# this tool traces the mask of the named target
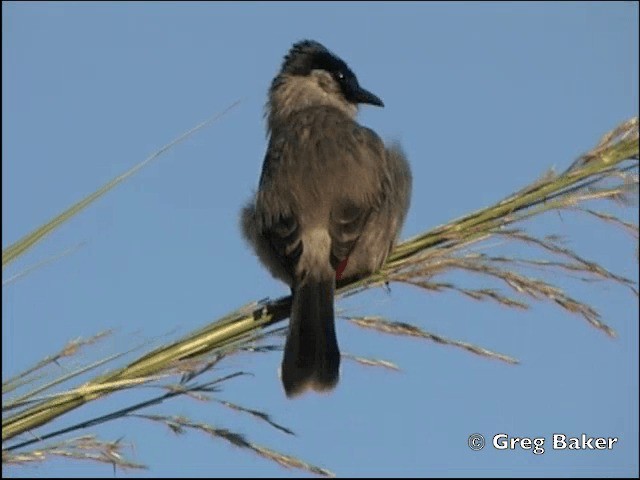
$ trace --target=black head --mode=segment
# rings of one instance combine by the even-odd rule
[[[363,103],[384,107],[384,104],[380,98],[360,86],[356,76],[346,63],[319,43],[311,40],[304,40],[294,44],[284,59],[280,73],[298,76],[308,76],[315,70],[323,70],[330,74],[338,85],[346,100],[354,104]]]

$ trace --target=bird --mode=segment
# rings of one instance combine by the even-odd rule
[[[412,185],[411,167],[402,148],[396,141],[387,146],[374,131],[358,123],[356,119],[359,105],[385,106],[380,98],[362,87],[347,63],[319,42],[312,40],[300,40],[291,46],[269,88],[265,111],[268,143],[257,191],[241,209],[240,226],[244,238],[273,277],[286,283],[292,291],[292,306],[280,374],[286,397],[293,398],[309,390],[324,392],[333,390],[340,377],[340,353],[335,329],[334,298],[336,283],[343,284],[369,276],[383,265],[397,240],[409,208]]]

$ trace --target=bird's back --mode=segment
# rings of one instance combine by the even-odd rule
[[[382,168],[385,156],[384,144],[373,131],[362,126],[339,110],[325,106],[313,106],[295,112],[291,115],[286,129],[277,129],[271,132],[270,144],[263,168],[260,186],[260,200],[267,203],[276,201],[280,203],[278,210],[285,210],[297,216],[302,212],[306,212],[300,222],[327,223],[332,211],[345,205],[374,205],[379,201],[387,180]],[[281,185],[292,186],[287,192],[282,192]]]

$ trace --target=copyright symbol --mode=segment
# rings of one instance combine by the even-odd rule
[[[468,445],[472,450],[477,451],[481,450],[484,448],[485,444],[485,439],[482,434],[476,433],[475,434],[471,434],[468,438]]]

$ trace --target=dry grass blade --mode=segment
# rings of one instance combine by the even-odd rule
[[[123,447],[127,446],[119,441],[109,442],[99,440],[92,436],[83,436],[44,446],[37,449],[15,453],[3,449],[2,465],[22,465],[37,462],[42,462],[54,457],[70,458],[75,460],[88,461],[113,465],[114,468],[129,469],[147,469],[145,465],[139,464],[127,459],[123,454]]]
[[[296,435],[293,431],[273,421],[267,413],[263,412],[253,409],[247,408],[231,402],[219,399],[215,399],[216,402],[226,407],[239,412],[246,413],[258,419],[267,423],[273,427],[289,435]]]
[[[83,242],[65,250],[58,254],[54,255],[26,268],[21,271],[2,281],[2,287],[7,286],[15,282],[31,273],[36,270],[42,267],[74,253],[84,246],[86,244]]]
[[[569,249],[558,245],[550,238],[544,239],[540,239],[527,235],[522,232],[508,232],[509,236],[527,243],[534,244],[559,256],[568,258],[576,263],[573,264],[563,263],[564,267],[571,270],[589,275],[604,280],[610,280],[627,287],[637,296],[639,292],[634,287],[634,282],[630,279],[616,274],[609,271],[594,261],[586,260]],[[502,235],[507,232],[501,232]]]
[[[370,367],[380,367],[391,370],[396,371],[400,371],[400,369],[395,363],[385,360],[358,356],[342,352],[341,357],[346,358],[354,361],[362,365]]]
[[[502,361],[511,364],[519,364],[518,360],[512,357],[496,352],[465,342],[448,339],[442,336],[427,332],[413,325],[402,322],[391,321],[378,317],[348,317],[347,320],[361,327],[375,330],[381,332],[401,336],[408,336],[426,339],[440,344],[453,346],[461,348],[477,355]]]
[[[486,300],[494,301],[502,305],[521,309],[525,310],[529,308],[528,304],[505,295],[497,290],[490,288],[474,289],[462,287],[449,282],[434,282],[421,277],[414,272],[410,275],[405,275],[401,273],[393,276],[393,281],[412,285],[428,291],[439,292],[447,290],[455,291],[473,299],[481,301]],[[421,275],[430,276],[436,274],[435,261],[430,269],[423,271]],[[438,265],[441,267],[442,263]]]
[[[56,363],[62,359],[77,354],[80,349],[85,346],[92,345],[113,333],[109,330],[97,334],[87,339],[77,339],[69,342],[56,354],[48,356],[32,367],[3,382],[2,385],[2,391],[3,395],[12,391],[22,384],[31,382],[28,377],[35,372],[40,370],[49,365]]]
[[[483,262],[478,258],[468,257],[456,257],[452,256],[439,262],[439,267],[446,266],[447,270],[460,269],[501,280],[509,287],[518,293],[540,301],[546,299],[555,303],[569,312],[578,314],[593,326],[603,331],[610,336],[614,337],[616,335],[613,329],[600,320],[600,316],[596,310],[587,304],[573,299],[560,289],[545,281],[524,275],[512,270],[502,268]],[[419,270],[401,274],[394,280],[417,284],[413,277],[420,278],[425,273]]]
[[[577,207],[573,210],[584,212],[597,218],[603,221],[617,225],[621,227],[630,234],[636,239],[639,237],[639,227],[629,222],[624,221],[618,218],[613,215],[602,212],[595,211],[590,209]]]
[[[275,461],[284,467],[304,470],[319,475],[333,477],[334,475],[331,471],[313,465],[291,456],[280,453],[249,441],[241,434],[229,430],[224,428],[218,428],[206,423],[194,422],[185,417],[179,416],[145,415],[134,415],[137,417],[164,424],[176,434],[184,434],[188,430],[194,430],[203,432],[214,438],[220,438],[237,447],[250,450],[262,457],[269,460]]]

